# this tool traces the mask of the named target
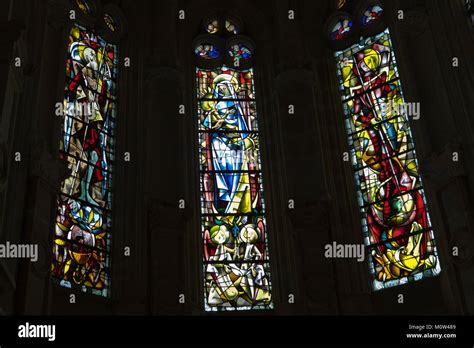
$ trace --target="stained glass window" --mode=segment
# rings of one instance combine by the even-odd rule
[[[104,16],[104,21],[110,31],[115,32],[116,28],[116,24],[114,20],[110,15],[106,13]]]
[[[209,21],[206,26],[206,31],[210,34],[216,34],[219,29],[219,23],[218,19],[213,19]]]
[[[231,20],[230,19],[226,19],[225,22],[225,27],[228,32],[234,34],[238,34],[240,30],[239,29],[237,25]]]
[[[346,0],[336,0],[336,7],[337,9],[341,9],[346,4]]]
[[[218,47],[215,46],[211,44],[201,44],[197,46],[195,50],[195,54],[205,59],[212,59],[217,58],[220,54]]]
[[[441,270],[433,232],[419,169],[415,148],[408,118],[408,105],[404,100],[389,30],[387,29],[377,36],[364,39],[361,43],[335,54],[336,58],[350,152],[357,186],[357,196],[362,219],[364,241],[369,251],[369,261],[373,289],[378,290],[417,280],[438,274]]]
[[[353,23],[352,22],[349,18],[342,18],[336,22],[331,31],[331,40],[341,40],[348,36],[352,28]]]
[[[240,71],[224,66],[213,69],[197,69],[198,125],[199,139],[201,215],[201,228],[203,245],[204,301],[206,311],[265,309],[272,308],[271,285],[269,265],[268,238],[261,166],[259,134],[254,86],[253,69]]]
[[[87,0],[76,0],[76,3],[79,9],[83,12],[87,14],[89,14],[91,13],[91,9]]]
[[[378,20],[383,13],[383,10],[381,6],[377,5],[372,5],[367,8],[362,17],[362,25],[366,26],[370,24],[374,21]]]
[[[228,53],[232,58],[243,59],[249,59],[252,55],[251,51],[245,46],[241,44],[234,44],[229,48]]]
[[[69,288],[78,288],[82,291],[108,297],[110,282],[109,276],[110,258],[110,233],[112,218],[112,186],[114,161],[117,83],[117,48],[92,32],[76,24],[70,31],[69,38],[64,95],[64,113],[62,125],[62,137],[60,141],[60,158],[68,163],[69,175],[62,183],[57,199],[57,209],[53,250],[52,277],[56,283]]]

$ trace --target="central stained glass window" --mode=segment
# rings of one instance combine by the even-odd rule
[[[271,290],[267,235],[266,213],[263,193],[259,136],[254,85],[253,69],[239,70],[222,65],[218,68],[210,69],[197,68],[196,73],[197,80],[199,149],[200,169],[201,227],[203,247],[204,300],[206,311],[267,309],[273,308]],[[244,54],[240,54],[237,59],[248,59],[253,55],[247,48]],[[221,50],[230,55],[234,50]],[[232,45],[239,48],[243,45]]]

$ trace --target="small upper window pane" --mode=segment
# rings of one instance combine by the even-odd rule
[[[346,0],[337,0],[336,3],[336,7],[337,9],[341,9],[346,3]]]
[[[115,21],[110,15],[106,13],[104,16],[104,21],[109,30],[112,30],[110,31],[115,32],[117,28],[116,22]]]
[[[362,25],[366,26],[367,25],[379,19],[383,13],[383,9],[381,6],[377,5],[372,5],[367,8],[362,17]]]
[[[242,44],[234,44],[229,48],[228,53],[231,57],[241,59],[247,59],[251,58],[252,54],[249,48],[248,48]]]
[[[213,34],[217,32],[219,29],[219,21],[216,19],[212,19],[212,20],[208,22],[206,26],[206,30],[209,34]]]
[[[201,44],[197,46],[195,50],[195,54],[205,59],[212,59],[217,58],[220,54],[220,53],[219,49],[215,46],[211,44]]]
[[[76,3],[78,7],[83,13],[87,14],[91,14],[91,8],[87,0],[76,0]]]
[[[228,19],[225,22],[225,27],[227,31],[228,32],[233,34],[237,34],[241,31],[240,30],[236,24],[232,21]]]
[[[351,30],[353,25],[352,21],[348,18],[340,18],[334,26],[331,32],[331,40],[340,40],[344,38],[349,34]]]

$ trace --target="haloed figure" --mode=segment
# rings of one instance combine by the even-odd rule
[[[206,271],[211,285],[209,290],[208,301],[209,305],[220,305],[220,304],[235,300],[239,294],[237,287],[240,282],[240,271],[232,261],[235,249],[228,246],[233,244],[231,241],[232,237],[228,228],[224,225],[220,226],[214,226],[210,231],[210,238],[212,242],[216,247],[215,254],[209,257],[210,264],[207,265]]]
[[[64,150],[77,158],[71,160],[69,166],[73,174],[63,183],[70,195],[76,196],[89,203],[104,206],[104,193],[101,187],[104,187],[106,178],[105,172],[107,165],[105,154],[105,148],[106,136],[102,131],[104,120],[103,115],[107,112],[109,101],[105,96],[109,85],[110,72],[106,63],[98,61],[98,56],[95,50],[80,43],[71,45],[71,55],[74,59],[72,64],[75,75],[73,80],[68,83],[66,99],[68,106],[68,114],[65,118],[65,129]],[[107,59],[102,54],[102,60]]]
[[[251,224],[247,224],[241,230],[239,236],[239,248],[243,255],[240,255],[240,260],[244,261],[241,267],[242,273],[242,279],[241,286],[248,298],[250,303],[259,302],[270,303],[271,297],[269,290],[269,282],[266,277],[263,262],[263,256],[256,244],[260,239],[261,232],[257,226]]]
[[[241,172],[248,170],[248,152],[255,147],[255,142],[248,132],[248,127],[237,94],[237,82],[231,75],[221,74],[214,79],[212,94],[208,96],[218,100],[211,102],[206,101],[202,103],[203,109],[207,112],[207,116],[203,123],[206,128],[220,131],[211,133],[212,164],[215,171],[216,194],[214,198],[216,210],[225,215],[222,220],[231,227],[235,237],[239,231],[238,226],[241,218],[227,214],[244,213],[250,213],[252,208],[249,174]]]

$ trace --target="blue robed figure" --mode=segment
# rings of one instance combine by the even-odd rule
[[[239,194],[242,190],[238,185],[248,183],[248,173],[243,173],[239,171],[247,170],[247,166],[245,162],[245,151],[249,145],[249,136],[248,127],[245,121],[244,116],[231,76],[223,74],[218,76],[214,81],[215,85],[212,95],[217,100],[213,108],[204,121],[203,124],[206,128],[221,131],[211,133],[212,164],[215,171],[215,185],[216,191],[215,200],[216,206],[220,206],[222,201],[226,202],[225,214],[230,214],[246,212],[250,212],[250,206],[244,198],[244,192]],[[233,217],[226,217],[228,223],[233,222]]]

